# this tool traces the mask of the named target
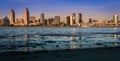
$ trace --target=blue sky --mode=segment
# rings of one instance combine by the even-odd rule
[[[105,19],[112,19],[113,14],[118,14],[119,16],[120,12],[120,0],[0,0],[0,17],[8,16],[9,18],[9,13],[10,9],[14,9],[15,13],[16,13],[16,17],[23,18],[23,12],[24,8],[28,8],[30,12],[31,17],[32,16],[36,16],[38,18],[40,17],[40,13],[43,13],[44,11],[46,18],[48,18],[56,16],[61,16],[63,20],[64,16],[72,15],[72,13],[76,13],[77,16],[79,12],[80,13],[84,14],[83,15],[83,19],[85,20],[88,20],[90,18],[102,20]]]

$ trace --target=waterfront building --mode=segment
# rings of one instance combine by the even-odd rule
[[[65,19],[65,20],[66,23],[64,24],[69,25],[70,25],[70,16],[66,16]]]
[[[113,15],[113,19],[115,26],[118,26],[118,22],[119,18],[118,15]]]
[[[25,8],[24,13],[24,24],[25,26],[29,25],[29,14],[30,16],[28,9],[29,8]]]
[[[76,16],[74,12],[71,17],[70,25],[75,25],[76,23]]]
[[[40,24],[45,25],[45,22],[44,13],[41,13],[40,18]]]
[[[54,21],[54,18],[49,18],[47,22],[47,25],[51,25]]]
[[[36,23],[36,17],[34,16],[30,16],[29,20],[30,18],[30,21],[28,22],[32,23]]]
[[[44,26],[47,26],[47,20],[45,18],[44,22]]]
[[[2,19],[0,19],[0,25],[3,25],[4,23]]]
[[[75,13],[73,13],[72,18],[72,24],[76,24],[76,17]]]
[[[22,18],[16,18],[14,25],[15,26],[24,26],[24,19]]]
[[[19,25],[24,25],[24,20],[21,18],[19,18],[18,21]]]
[[[59,26],[60,24],[60,16],[55,16],[54,20],[54,24]]]
[[[82,19],[82,15],[83,14],[79,13],[79,22],[80,24],[83,23]]]
[[[7,16],[3,18],[3,25],[8,26],[10,25],[10,22],[8,17]]]
[[[14,25],[17,24],[18,24],[18,18],[16,18],[15,21]]]
[[[88,23],[91,24],[92,24],[92,18],[89,18],[89,19]]]
[[[98,22],[98,20],[92,20],[92,24],[97,24]]]
[[[15,13],[13,9],[11,9],[10,12],[10,25],[14,25],[15,21]]]

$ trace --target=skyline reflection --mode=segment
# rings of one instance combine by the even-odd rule
[[[93,32],[96,32],[96,29],[99,31],[101,29],[97,28],[93,28],[89,28],[89,31],[88,31],[84,28],[69,28],[65,30],[67,31],[63,32],[64,28],[58,29],[60,28],[55,29],[57,28],[50,28],[46,29],[48,28],[40,29],[43,31],[38,31],[36,30],[40,28],[12,28],[11,29],[7,29],[8,31],[9,32],[5,32],[4,30],[0,30],[4,34],[4,31],[5,33],[6,35],[0,35],[0,47],[5,48],[7,48],[13,50],[20,51],[18,50],[23,51],[27,51],[44,50],[49,50],[66,49],[76,49],[81,48],[79,49],[86,48],[103,47],[105,46],[103,45],[112,46],[113,46],[114,43],[114,46],[119,46],[119,34],[117,33],[116,32],[120,29],[113,30],[115,29],[111,28],[109,28],[108,27],[110,33],[110,29],[111,29],[112,32],[114,32],[116,33],[107,34],[102,33],[96,34],[92,33],[91,30],[91,29],[95,31]],[[53,30],[48,32],[52,34],[45,33],[45,31],[44,30],[48,31],[49,30]],[[58,33],[56,32],[54,32],[54,30],[59,31]],[[78,33],[78,30],[82,30],[80,31]],[[108,30],[106,31],[107,33],[108,31]],[[10,30],[11,33],[9,33]],[[105,29],[107,28],[102,28]],[[100,31],[103,32],[104,32],[104,31]],[[100,44],[102,45],[99,45]]]

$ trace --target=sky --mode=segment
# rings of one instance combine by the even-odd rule
[[[30,13],[30,16],[36,16],[38,20],[39,18],[41,13],[45,13],[45,17],[48,18],[50,18],[56,16],[61,16],[61,17],[63,21],[65,16],[70,16],[74,13],[76,13],[76,14],[78,18],[78,14],[81,13],[82,13],[83,17],[83,20],[89,20],[87,19],[92,18],[96,20],[102,20],[106,19],[110,20],[112,19],[114,14],[120,15],[120,0],[0,0],[0,17],[2,17],[2,18],[6,16],[10,17],[9,16],[10,9],[14,9],[16,16],[16,18],[23,18],[23,13],[25,8],[28,8]]]

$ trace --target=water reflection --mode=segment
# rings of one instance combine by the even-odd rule
[[[100,31],[101,33],[96,33],[98,34],[91,33],[91,30],[87,31],[86,30],[82,31],[83,29],[80,28],[80,29],[75,28],[67,29],[67,32],[63,31],[66,29],[63,29],[58,31],[59,33],[56,32],[56,34],[54,33],[55,31],[54,30],[56,29],[52,30],[51,30],[51,34],[47,34],[50,33],[50,32],[43,33],[45,32],[43,28],[42,30],[44,31],[37,31],[39,33],[36,33],[36,28],[34,31],[34,29],[30,30],[32,28],[27,28],[29,29],[25,30],[26,28],[23,30],[19,29],[18,34],[14,32],[16,30],[11,29],[10,28],[7,34],[9,35],[0,35],[0,45],[1,49],[5,48],[9,50],[10,47],[12,51],[13,50],[22,51],[27,51],[44,50],[48,50],[65,49],[71,49],[84,48],[88,48],[103,47],[108,46],[106,47],[115,46],[119,46],[120,44],[120,40],[119,36],[120,36],[118,32],[117,34],[118,29],[114,29],[112,28],[111,30],[115,33],[109,33],[111,34],[107,33],[103,33],[101,32],[105,32],[104,31]],[[100,29],[95,29],[95,31],[99,31]],[[13,49],[11,48],[16,47]],[[46,30],[45,28],[46,32],[48,29]],[[107,30],[106,31],[107,32],[109,29]],[[10,30],[11,33],[9,33]],[[83,32],[85,31],[86,31],[87,32]],[[92,30],[94,30],[93,28]],[[54,32],[52,32],[53,30]],[[56,35],[53,35],[54,34]]]
[[[79,36],[79,40],[82,40],[82,38],[83,37]]]
[[[12,36],[11,34],[9,41],[10,39],[10,42],[13,44],[11,45],[15,45],[15,36]]]
[[[27,46],[28,46],[29,42],[29,37],[30,39],[29,35],[24,35],[24,45]]]
[[[115,40],[118,39],[118,35],[116,34],[114,34],[114,38]]]
[[[115,39],[114,43],[115,41],[114,45],[117,46],[118,46],[118,42],[117,44],[118,39],[118,35],[116,34],[114,34],[114,39]]]
[[[77,48],[76,43],[72,41],[71,44],[71,49],[76,49]]]
[[[75,29],[73,27],[72,31],[72,35],[75,35]],[[74,42],[75,40],[75,36],[73,36],[71,37]]]

